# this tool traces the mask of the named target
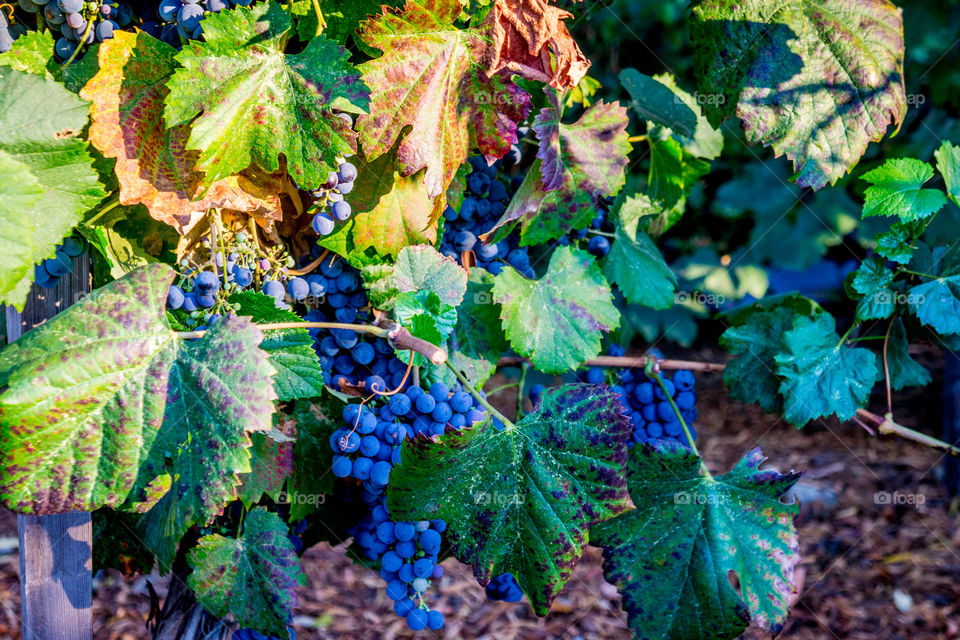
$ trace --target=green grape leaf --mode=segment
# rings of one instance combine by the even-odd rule
[[[682,144],[671,137],[665,137],[663,129],[655,128],[650,134],[650,169],[648,179],[648,189],[650,197],[663,203],[669,210],[669,215],[658,226],[655,232],[659,234],[664,232],[678,220],[683,214],[685,199],[694,185],[709,172],[709,162],[693,157],[684,150]]]
[[[457,310],[457,324],[448,341],[448,354],[450,363],[459,371],[463,372],[471,382],[479,388],[495,373],[500,354],[509,349],[500,320],[501,307],[494,302],[492,290],[494,279],[485,269],[473,268],[469,275],[466,294],[463,301]],[[435,366],[443,372],[449,371],[445,366]]]
[[[456,307],[460,304],[467,289],[467,273],[451,258],[442,255],[433,247],[426,245],[407,246],[399,252],[394,271],[394,283],[399,292],[415,292],[426,290],[436,293],[442,302]]]
[[[99,203],[106,194],[93,167],[87,143],[80,135],[88,120],[89,105],[54,81],[45,77],[0,66],[0,153],[4,154],[3,162],[11,173],[7,181],[20,174],[26,182],[5,188],[9,202],[0,213],[3,217],[4,237],[11,245],[11,253],[3,256],[3,275],[0,279],[0,301],[22,310],[33,278],[33,265],[53,255],[56,246],[82,218],[84,213]],[[37,199],[28,197],[39,189],[44,197]],[[18,207],[15,211],[8,209],[12,204]],[[13,195],[20,191],[15,203]]]
[[[254,433],[251,437],[252,445],[250,449],[250,473],[240,474],[241,484],[238,491],[238,497],[247,509],[259,502],[263,495],[267,495],[277,503],[284,503],[283,484],[292,473],[293,461],[293,447],[290,441],[278,441],[266,434]],[[283,425],[277,427],[282,429]]]
[[[69,66],[62,66],[54,56],[54,40],[49,32],[28,31],[14,42],[10,51],[0,55],[0,66],[7,66],[15,70],[44,76],[62,83],[71,92],[78,93],[98,69],[98,53],[99,43],[95,44]]]
[[[631,67],[621,70],[619,77],[620,83],[630,96],[632,109],[644,120],[656,123],[687,137],[692,138],[696,133],[698,114],[669,87],[652,77],[641,73]]]
[[[280,169],[279,155],[284,155],[288,174],[303,189],[317,189],[338,166],[337,157],[356,153],[355,135],[348,124],[334,114],[332,108],[357,114],[367,109],[370,95],[356,68],[347,62],[349,54],[337,44],[320,36],[312,39],[301,53],[290,55],[282,53],[291,22],[289,14],[273,1],[208,15],[204,21],[204,41],[190,40],[175,58],[180,65],[169,80],[164,115],[168,127],[193,121],[187,147],[200,151],[196,167],[206,173],[202,182],[205,186],[246,169],[253,161],[269,174]]]
[[[319,5],[325,24],[322,33],[325,37],[336,41],[346,48],[349,44],[350,36],[354,33],[362,21],[370,15],[378,13],[383,5],[395,7],[402,3],[395,0],[386,1],[380,0],[353,0],[346,2],[339,0],[319,0]],[[307,42],[316,35],[318,25],[317,16],[312,0],[299,0],[294,3],[292,11],[297,17],[297,32],[300,40]]]
[[[779,394],[781,380],[776,373],[776,356],[784,350],[784,334],[791,329],[795,313],[787,307],[778,307],[750,314],[744,323],[727,328],[721,336],[719,345],[735,356],[724,369],[723,378],[731,397],[739,402],[756,403],[768,413],[780,413],[784,404]]]
[[[0,378],[7,386],[0,398],[0,442],[9,459],[0,479],[0,497],[17,511],[43,514],[119,505],[129,498],[140,501],[149,484],[169,471],[164,459],[171,458],[176,485],[159,500],[176,501],[185,519],[202,512],[194,521],[204,521],[224,504],[220,497],[233,491],[233,473],[243,470],[249,458],[246,431],[269,430],[275,396],[268,381],[273,371],[257,347],[262,334],[246,320],[224,317],[202,339],[188,343],[177,338],[165,321],[164,303],[173,272],[166,265],[154,264],[136,271],[94,292],[0,351]]]
[[[598,197],[615,195],[624,185],[626,168],[631,147],[626,130],[629,120],[625,108],[618,104],[599,101],[586,109],[575,123],[566,124],[561,121],[562,109],[556,104],[542,110],[537,116],[532,127],[541,143],[536,156],[541,160],[540,168],[545,191],[560,189],[565,181],[564,175],[569,173],[576,187]]]
[[[706,97],[692,95],[680,88],[672,74],[664,73],[653,76],[653,80],[670,89],[674,95],[674,99],[686,105],[696,116],[696,125],[692,135],[675,129],[663,123],[657,123],[662,126],[653,126],[648,122],[648,133],[663,135],[662,127],[667,126],[670,130],[670,137],[679,143],[686,154],[695,158],[710,160],[717,158],[723,149],[723,133],[711,126],[709,121],[701,112],[700,104]]]
[[[188,552],[187,561],[192,570],[187,579],[188,585],[196,595],[198,603],[215,616],[222,617],[232,614],[233,618],[241,627],[250,628],[264,634],[281,638],[289,637],[287,627],[299,602],[295,590],[296,586],[306,584],[293,543],[287,538],[288,530],[281,517],[262,508],[255,508],[245,516],[241,536],[234,538],[213,534],[202,536],[195,547]]]
[[[886,0],[815,0],[784,4],[771,0],[747,0],[735,4],[726,0],[703,0],[694,6],[691,38],[696,48],[696,63],[701,95],[708,97],[707,114],[714,127],[733,114],[740,117],[748,142],[772,146],[775,155],[786,155],[794,164],[797,184],[818,189],[841,178],[860,159],[870,142],[880,140],[891,123],[898,125],[906,114],[907,104],[903,81],[903,30],[901,10]]]
[[[944,142],[939,149],[935,152],[935,156],[938,170],[943,177],[946,186],[947,194],[954,202],[960,205],[960,147],[955,146],[950,142]]]
[[[536,368],[546,373],[563,373],[574,369],[600,352],[602,333],[616,329],[620,322],[619,313],[612,303],[611,289],[591,256],[583,250],[559,246],[552,254],[546,274],[540,280],[529,280],[509,266],[494,278],[493,299],[500,307],[504,330],[511,345],[519,355],[530,358]]]
[[[268,355],[270,363],[276,371],[273,382],[279,401],[289,401],[304,398],[318,397],[323,394],[324,384],[322,377],[322,370],[317,353],[313,348],[315,338],[305,329],[265,329],[263,339],[259,346]],[[243,316],[252,316],[256,323],[278,323],[301,322],[302,318],[291,312],[276,307],[273,299],[260,292],[245,291],[231,294],[229,302],[240,305],[237,314]]]
[[[405,177],[425,169],[423,180],[430,198],[443,193],[466,158],[473,140],[486,156],[501,157],[515,141],[518,122],[526,117],[530,96],[503,79],[489,80],[481,66],[488,44],[486,36],[478,30],[458,28],[454,23],[462,10],[457,0],[407,0],[402,12],[385,8],[383,13],[362,23],[358,38],[368,47],[381,51],[382,55],[360,65],[364,79],[371,88],[370,115],[361,116],[357,123],[363,149],[370,159],[390,151],[398,141],[397,155]]]
[[[941,335],[946,336],[960,333],[960,274],[947,277],[934,279],[922,284],[912,287],[908,292],[908,302],[912,312],[923,324],[932,328]]]
[[[634,237],[622,226],[618,225],[615,238],[610,251],[604,262],[603,268],[605,276],[620,289],[627,301],[655,309],[667,309],[673,305],[677,280],[656,246],[646,233],[641,231]]]
[[[32,229],[33,223],[29,213],[41,200],[45,191],[26,165],[22,164],[0,148],[0,175],[4,176],[0,184],[0,299],[8,301],[25,300],[29,291],[34,262],[44,256],[38,254],[31,234],[23,231]]]
[[[876,251],[878,255],[900,264],[908,264],[913,256],[914,250],[912,243],[918,232],[915,224],[894,222],[887,231],[876,235]]]
[[[947,202],[943,192],[937,189],[926,189],[921,186],[933,176],[934,170],[929,164],[912,158],[887,160],[883,165],[864,174],[861,179],[871,183],[864,195],[863,217],[880,216],[896,217],[905,223],[926,218],[939,210]]]
[[[394,265],[382,264],[364,266],[359,270],[369,302],[373,308],[388,311],[392,310],[395,299],[399,292],[394,281]]]
[[[447,523],[447,534],[454,556],[471,567],[482,585],[501,573],[512,572],[538,615],[544,615],[581,556],[589,527],[628,509],[624,472],[631,426],[617,394],[600,385],[567,385],[545,391],[536,407],[517,424],[498,431],[488,421],[472,429],[450,430],[436,442],[421,438],[405,441],[402,463],[392,471],[387,501],[391,515],[401,520],[442,519]]]
[[[909,343],[905,327],[902,318],[897,317],[890,331],[886,353],[889,372],[889,381],[892,389],[898,391],[911,386],[924,387],[931,382],[931,374],[927,369],[915,361],[909,354]],[[877,366],[882,369],[883,363],[881,359]]]
[[[730,472],[717,476],[708,475],[699,456],[678,443],[666,442],[660,446],[647,445],[634,447],[628,462],[627,479],[635,509],[591,528],[591,541],[604,549],[604,577],[620,591],[630,627],[636,637],[661,640],[702,639],[721,640],[738,636],[751,621],[774,636],[781,630],[797,587],[794,572],[801,559],[794,519],[800,506],[780,502],[787,490],[797,482],[801,473],[759,469],[765,460],[759,448],[750,451]],[[729,571],[737,574],[740,594],[730,585]]]
[[[858,408],[866,405],[872,388],[878,377],[875,355],[867,349],[851,347],[842,344],[835,330],[835,320],[827,312],[812,318],[796,317],[792,329],[783,334],[784,350],[775,356],[776,372],[782,379],[779,391],[784,399],[784,417],[798,428],[812,420],[834,414],[842,421],[853,418]]]
[[[290,506],[290,521],[296,521],[312,513],[324,500],[324,495],[333,493],[335,478],[330,470],[334,454],[329,442],[332,434],[344,424],[341,418],[344,403],[328,394],[321,398],[308,401],[301,400],[295,403],[292,416],[296,423],[296,438],[293,457],[293,474],[288,484],[287,501]]]
[[[863,296],[857,304],[856,315],[857,319],[863,321],[873,319],[886,319],[895,311],[894,294],[889,288],[894,279],[894,273],[885,267],[885,260],[875,257],[865,259],[854,275],[851,284],[853,290]]]
[[[437,345],[442,345],[456,326],[458,317],[457,310],[454,306],[443,302],[435,292],[428,290],[406,291],[398,295],[395,301],[394,312],[400,324],[408,328],[415,336]]]

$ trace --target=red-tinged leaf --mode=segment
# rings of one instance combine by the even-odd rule
[[[142,203],[148,207],[151,216],[185,233],[208,208],[219,207],[248,213],[267,219],[280,219],[279,195],[283,173],[267,174],[258,170],[216,182],[204,195],[199,188],[204,174],[194,169],[199,153],[184,148],[191,131],[186,124],[167,129],[163,119],[164,101],[169,92],[165,85],[175,69],[174,48],[144,33],[118,32],[115,37],[102,43],[99,51],[100,69],[81,92],[81,96],[92,101],[89,139],[106,157],[117,159],[115,172],[120,184],[120,202],[125,205]]]
[[[468,80],[472,86],[472,95],[476,96],[475,108],[471,111],[472,117],[471,129],[477,146],[491,164],[495,160],[504,156],[517,141],[517,124],[527,118],[530,108],[530,95],[510,81],[506,72],[489,77],[482,73],[474,72]]]
[[[543,82],[559,89],[570,89],[576,86],[589,70],[590,63],[570,34],[564,21],[573,15],[567,11],[550,5],[547,0],[496,0],[487,23],[493,41],[494,59],[489,74],[508,69],[532,80]]]
[[[361,143],[368,157],[374,159],[390,151],[409,126],[397,149],[401,176],[410,176],[425,169],[424,180],[428,197],[439,196],[450,183],[469,151],[474,129],[477,143],[489,158],[508,151],[505,141],[515,139],[516,118],[525,112],[525,94],[505,81],[481,82],[479,65],[485,56],[488,41],[479,31],[458,29],[454,23],[461,9],[457,0],[408,0],[402,12],[385,8],[384,13],[363,23],[359,37],[368,46],[381,50],[383,55],[359,66],[371,91],[370,115],[363,115],[357,120]],[[502,137],[496,144],[492,139],[494,134]],[[501,107],[506,104],[514,104],[508,110]]]

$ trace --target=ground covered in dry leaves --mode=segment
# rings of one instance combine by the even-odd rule
[[[948,640],[960,637],[960,513],[936,481],[940,454],[894,438],[874,439],[854,424],[820,423],[800,431],[753,408],[729,402],[718,374],[699,375],[699,445],[712,469],[725,471],[745,452],[758,444],[769,458],[768,466],[807,470],[798,490],[804,506],[798,523],[802,554],[800,596],[780,638],[860,640]],[[591,546],[546,619],[537,619],[524,603],[509,604],[489,602],[467,568],[450,559],[443,563],[446,573],[430,591],[431,605],[444,613],[448,622],[442,637],[452,640],[625,639],[631,638],[616,590],[603,581],[600,552]],[[378,576],[349,562],[342,551],[323,544],[308,551],[303,561],[309,584],[299,590],[301,603],[295,623],[298,639],[365,640],[428,637],[434,632],[411,633],[393,613]],[[97,577],[94,598],[95,638],[105,640],[149,638],[143,624],[151,607],[146,582],[151,581],[162,596],[166,589],[166,580],[155,575],[126,579],[116,572]],[[17,580],[16,521],[11,513],[0,513],[0,638],[19,638],[19,588]],[[933,386],[920,397],[900,396],[894,408],[900,422],[939,434],[939,403]],[[878,504],[877,492],[898,493],[900,505]],[[757,640],[765,635],[751,629],[743,637]],[[873,407],[883,414],[884,398],[876,397]]]

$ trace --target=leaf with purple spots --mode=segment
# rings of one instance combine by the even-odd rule
[[[791,4],[770,0],[702,0],[693,5],[692,40],[697,48],[696,63],[707,115],[715,127],[734,114],[740,118],[748,141],[771,146],[776,156],[785,155],[794,162],[796,183],[817,189],[837,181],[857,163],[871,141],[880,141],[890,124],[898,126],[908,110],[903,78],[904,44],[902,10],[887,0],[808,0]]]
[[[206,187],[220,179],[240,172],[253,162],[269,173],[281,168],[279,156],[284,156],[288,173],[301,189],[319,188],[337,167],[337,157],[356,153],[356,137],[349,124],[335,115],[333,109],[354,113],[366,112],[370,94],[357,69],[348,62],[349,54],[336,43],[317,35],[300,54],[289,55],[282,53],[292,24],[289,14],[273,1],[208,15],[203,24],[205,42],[192,39],[175,58],[180,65],[169,82],[164,115],[169,128],[193,120],[187,147],[201,152],[196,167],[206,173],[203,183]]]
[[[750,621],[774,635],[780,632],[796,590],[794,570],[800,560],[794,518],[799,505],[781,503],[781,498],[801,475],[759,469],[765,459],[759,449],[752,450],[729,473],[714,477],[708,473],[700,458],[687,448],[670,440],[657,445],[634,446],[628,464],[627,479],[635,509],[591,528],[591,542],[604,548],[604,571],[606,580],[618,588],[634,636],[652,640],[679,640],[693,637],[718,640],[737,637]],[[728,574],[731,570],[738,575],[742,599],[729,583]]]
[[[530,280],[509,266],[494,278],[493,299],[501,308],[501,317],[508,341],[517,353],[530,359],[536,368],[547,373],[562,373],[573,369],[600,353],[602,333],[618,328],[620,321],[619,311],[613,305],[610,287],[593,258],[585,251],[568,247],[558,247],[551,256],[547,272],[540,280]]]
[[[588,528],[629,509],[624,473],[631,427],[618,395],[602,385],[579,384],[547,389],[536,407],[518,423],[497,431],[489,421],[473,429],[449,430],[438,441],[422,438],[405,441],[402,463],[392,470],[387,502],[392,516],[398,520],[444,519],[452,551],[459,560],[471,565],[479,582],[485,586],[493,576],[512,572],[538,615],[545,615],[550,605],[572,573],[586,543]]]
[[[193,570],[187,578],[187,583],[203,607],[215,616],[222,617],[232,614],[234,619],[241,627],[250,628],[269,636],[289,638],[287,627],[299,602],[294,587],[306,584],[294,546],[287,536],[287,526],[279,516],[262,508],[256,508],[248,513],[244,519],[242,532],[238,538],[225,537],[217,534],[203,536],[187,556],[187,562]]]

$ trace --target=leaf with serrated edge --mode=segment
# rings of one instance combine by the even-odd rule
[[[749,315],[744,323],[727,328],[721,336],[720,345],[735,357],[724,368],[723,378],[731,397],[739,402],[756,403],[767,412],[779,414],[783,405],[779,392],[780,380],[775,373],[776,367],[775,355],[783,351],[783,335],[791,329],[795,312],[788,308],[779,307],[766,311],[758,311]]]
[[[215,616],[222,617],[232,614],[234,619],[241,627],[250,628],[267,635],[283,638],[289,637],[287,626],[292,619],[298,600],[295,587],[306,583],[295,548],[289,539],[287,526],[279,516],[262,508],[255,508],[245,516],[241,533],[236,539],[215,534],[202,536],[195,547],[188,552],[187,561],[192,570],[186,581],[202,606]]]
[[[624,472],[630,424],[617,394],[600,385],[569,385],[545,390],[537,406],[516,425],[497,432],[489,422],[461,431],[449,430],[437,442],[422,437],[404,442],[403,462],[392,470],[387,502],[392,517],[400,520],[443,519],[447,524],[446,533],[455,557],[473,567],[475,575],[483,586],[494,576],[507,572],[513,573],[538,615],[543,615],[572,572],[587,540],[587,528],[628,509]]]
[[[944,142],[941,146],[935,153],[937,169],[943,177],[945,183],[948,196],[956,203],[960,206],[960,148],[950,142]]]
[[[960,333],[960,274],[943,278],[937,278],[911,288],[907,293],[910,309],[923,324],[929,326],[942,335],[951,335]]]
[[[444,191],[467,156],[473,134],[485,154],[493,158],[510,150],[506,140],[514,140],[517,123],[513,118],[523,115],[521,92],[504,81],[478,81],[477,74],[488,44],[480,31],[457,28],[454,24],[461,10],[458,0],[407,0],[402,12],[385,8],[383,13],[362,23],[359,36],[365,45],[382,51],[382,55],[358,66],[371,89],[370,115],[361,115],[357,124],[362,145],[369,158],[375,158],[389,151],[400,138],[397,155],[405,177],[425,169],[423,179],[429,197],[436,197]],[[510,104],[510,109],[496,109],[499,104]]]
[[[870,350],[842,345],[835,331],[835,321],[831,315],[824,313],[813,318],[799,317],[795,319],[792,329],[784,334],[783,351],[775,356],[777,375],[782,378],[778,392],[783,396],[784,417],[798,428],[813,420],[834,414],[841,420],[848,420],[854,417],[857,409],[865,406],[878,375],[875,356]]]
[[[332,108],[359,114],[367,109],[370,95],[357,70],[347,61],[349,54],[337,44],[320,36],[313,38],[300,54],[284,54],[285,35],[291,25],[289,14],[273,1],[207,15],[204,21],[204,41],[189,40],[175,58],[180,65],[169,80],[164,115],[168,127],[192,121],[187,147],[201,151],[196,168],[205,172],[204,187],[242,170],[255,163],[268,173],[281,169],[279,155],[284,155],[288,174],[303,189],[317,189],[337,167],[337,157],[356,153],[355,136],[349,125],[333,113]]]
[[[782,3],[771,0],[704,0],[694,5],[691,38],[697,48],[696,63],[702,96],[713,99],[706,101],[707,114],[714,126],[735,114],[741,119],[748,142],[772,146],[775,155],[786,155],[794,163],[797,184],[818,189],[841,178],[860,159],[870,142],[880,140],[891,123],[898,125],[906,114],[907,104],[903,81],[903,34],[902,11],[887,0],[809,0],[799,3]]]
[[[15,41],[10,51],[0,54],[0,66],[7,66],[13,69],[44,76],[62,83],[71,92],[78,93],[90,78],[96,73],[98,66],[97,59],[99,43],[95,44],[69,66],[62,66],[54,56],[54,39],[50,32],[29,31]]]
[[[862,179],[871,183],[864,195],[863,217],[883,215],[898,218],[902,221],[908,222],[926,218],[940,209],[947,202],[943,192],[937,189],[925,189],[921,186],[932,177],[934,172],[933,167],[924,162],[910,158],[889,160],[879,167],[863,175]]]
[[[627,479],[635,509],[592,528],[590,541],[604,548],[604,577],[619,590],[632,632],[639,638],[654,640],[722,640],[739,636],[750,620],[774,636],[782,629],[797,587],[794,571],[801,560],[794,518],[799,509],[797,504],[783,504],[780,500],[801,474],[759,469],[765,459],[759,449],[751,450],[730,472],[715,477],[707,474],[700,458],[677,442],[659,441],[654,445],[635,446],[628,462]],[[727,573],[736,572],[742,597],[731,585]]]
[[[467,286],[467,273],[451,258],[444,256],[431,246],[425,245],[418,245],[403,248],[398,255],[394,273],[395,285],[399,292],[430,290],[437,294],[443,302],[457,307],[462,302]]]
[[[529,357],[536,368],[547,373],[562,373],[573,369],[600,352],[602,333],[616,329],[620,322],[619,313],[612,303],[611,290],[591,255],[584,251],[567,247],[558,247],[552,255],[546,274],[540,280],[529,280],[508,265],[494,279],[493,298],[501,307],[501,317],[507,338],[520,356]]]
[[[259,346],[261,350],[268,354],[270,362],[277,372],[272,380],[280,402],[323,395],[324,386],[319,358],[313,347],[315,341],[307,329],[288,329],[269,329],[264,332],[264,337]],[[237,315],[250,315],[258,323],[302,322],[302,318],[291,312],[276,307],[273,299],[259,292],[246,291],[233,294],[228,301],[239,305]]]
[[[164,100],[169,93],[166,85],[175,69],[175,49],[145,33],[117,32],[116,36],[100,45],[100,70],[83,89],[81,96],[92,101],[90,140],[107,158],[117,158],[115,172],[120,185],[119,201],[126,205],[141,203],[147,206],[152,216],[184,233],[210,208],[223,207],[271,219],[279,218],[280,174],[264,182],[263,193],[248,192],[235,180],[219,180],[202,194],[200,185],[203,174],[195,168],[199,153],[185,148],[191,129],[185,123],[167,129],[163,120]]]
[[[7,154],[6,164],[17,163],[17,172],[28,172],[45,196],[34,202],[32,208],[20,210],[19,222],[30,221],[27,227],[20,226],[14,235],[28,238],[33,248],[29,256],[20,252],[21,260],[30,260],[30,267],[21,261],[12,274],[6,274],[11,283],[0,290],[0,301],[22,309],[33,277],[32,265],[52,256],[56,246],[80,220],[85,212],[98,204],[106,194],[93,167],[87,144],[79,135],[88,122],[88,104],[54,81],[45,77],[0,66],[0,149]]]
[[[38,254],[32,235],[33,221],[28,212],[39,203],[44,194],[44,190],[27,166],[17,161],[4,151],[0,149],[0,176],[4,176],[0,184],[0,300],[11,301],[26,299],[33,274],[34,263],[43,256]]]

